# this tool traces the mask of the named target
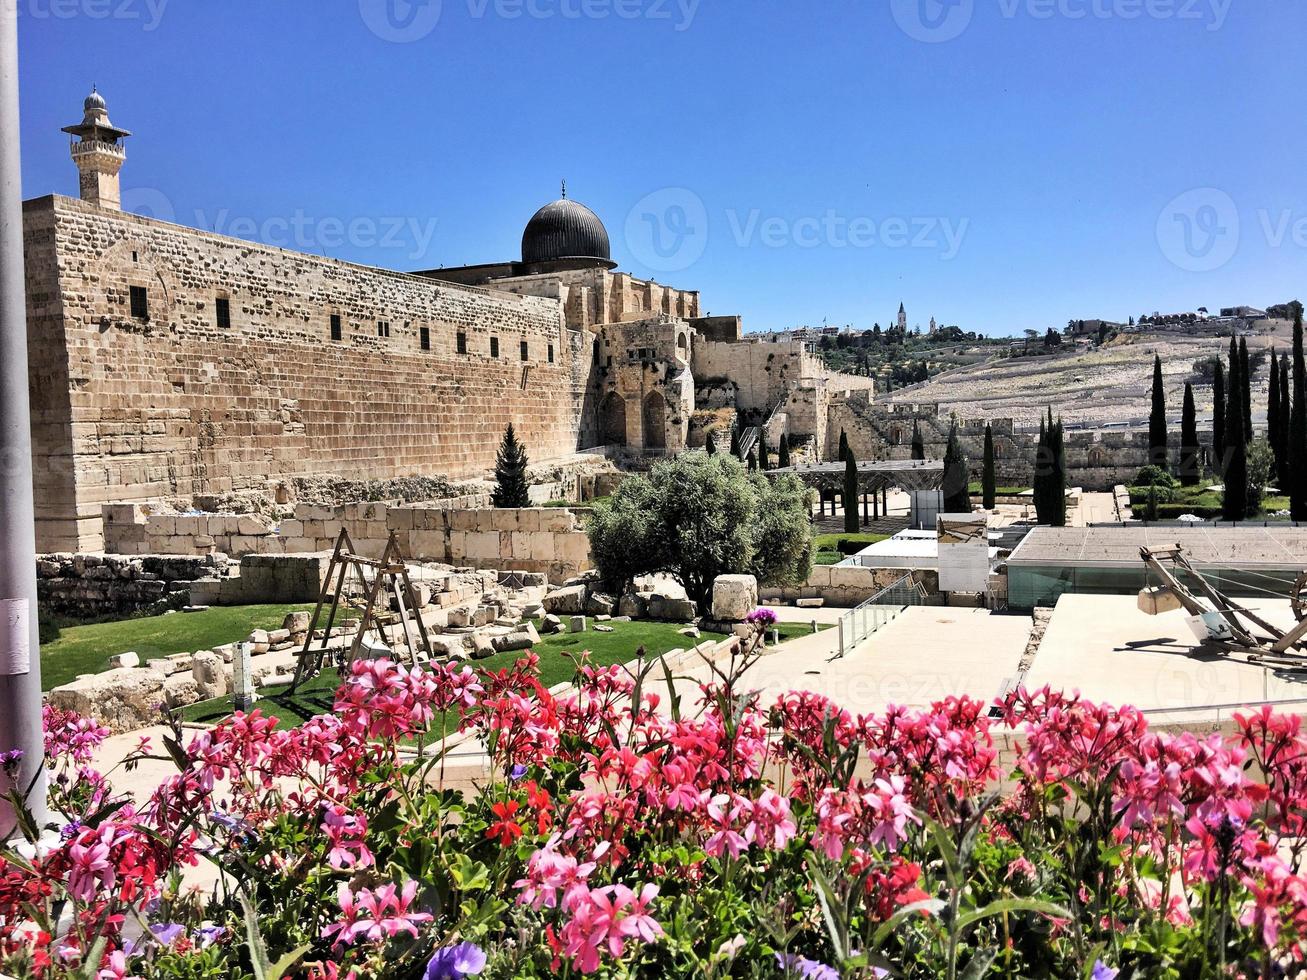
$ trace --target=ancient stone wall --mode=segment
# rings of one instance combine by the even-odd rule
[[[96,550],[102,546],[101,504],[265,488],[271,481],[328,474],[367,479],[438,473],[455,477],[481,474],[493,465],[499,435],[512,420],[536,461],[570,454],[580,442],[592,361],[589,338],[565,327],[560,300],[444,283],[265,246],[49,196],[24,205],[39,546],[46,550]]]
[[[658,317],[621,324],[608,324],[601,328],[597,338],[596,392],[598,417],[603,420],[602,441],[608,445],[619,445],[655,453],[675,453],[686,447],[691,417],[695,407],[695,381],[690,370],[691,328],[687,322],[677,318]]]
[[[558,271],[490,280],[487,284],[492,289],[521,295],[554,298],[562,302],[568,327],[578,330],[592,329],[603,324],[624,322],[662,314],[680,318],[696,318],[699,314],[699,294],[601,268]],[[425,274],[438,278],[439,270]]]
[[[167,555],[127,556],[88,554],[45,554],[37,558],[38,599],[42,607],[60,615],[83,619],[144,613],[154,614],[187,605],[191,582],[224,574],[228,564],[227,558],[219,555],[188,557]]]
[[[876,568],[857,566],[814,565],[808,578],[802,586],[778,588],[764,586],[760,591],[760,599],[765,602],[793,602],[800,599],[821,599],[826,605],[844,608],[854,608],[895,583],[911,574],[927,593],[938,593],[938,572],[932,569]]]
[[[703,384],[728,379],[735,387],[737,408],[743,412],[765,413],[776,406],[801,379],[812,376],[810,360],[801,343],[768,344],[717,342],[700,336],[695,338],[693,349],[693,369],[695,377]]]
[[[115,533],[109,543],[142,539],[152,553],[194,555],[221,553],[231,556],[313,554],[332,550],[342,529],[347,531],[358,554],[379,558],[394,530],[402,553],[407,560],[437,562],[488,569],[545,573],[553,581],[563,581],[591,567],[589,541],[576,516],[566,508],[472,509],[444,506],[360,502],[333,507],[298,505],[294,517],[275,527],[259,518],[228,515],[140,515],[137,534]],[[255,534],[257,522],[263,531]]]

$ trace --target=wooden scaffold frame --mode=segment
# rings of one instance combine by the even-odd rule
[[[420,646],[429,661],[434,657],[428,632],[419,610],[416,595],[395,532],[391,532],[380,559],[371,559],[357,553],[348,531],[343,527],[337,538],[330,562],[288,693],[294,692],[302,682],[322,671],[326,663],[332,631],[342,600],[348,572],[355,571],[367,597],[358,608],[362,614],[359,626],[346,656],[338,657],[336,667],[347,669],[357,657],[369,630],[374,628],[382,643],[388,646],[390,642],[376,605],[384,595],[388,606],[393,603],[403,630],[409,665],[417,665]],[[313,649],[319,621],[330,599],[330,603],[320,647]]]

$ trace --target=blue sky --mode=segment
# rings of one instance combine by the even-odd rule
[[[20,0],[24,197],[77,193],[76,173],[59,127],[80,121],[81,99],[96,82],[116,124],[134,132],[122,181],[129,208],[228,233],[391,268],[414,269],[517,258],[522,226],[537,207],[558,196],[559,180],[605,220],[621,268],[702,293],[705,311],[744,314],[748,330],[817,323],[887,324],[903,300],[913,323],[937,319],[999,335],[1063,324],[1070,318],[1278,302],[1300,295],[1307,271],[1307,97],[1295,44],[1307,34],[1307,5],[1291,0],[669,0],[284,0]]]

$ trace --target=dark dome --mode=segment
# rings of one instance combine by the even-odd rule
[[[522,237],[522,262],[527,263],[546,262],[569,258],[592,258],[610,262],[610,246],[608,234],[603,224],[593,211],[578,202],[563,198],[541,207],[528,223]]]

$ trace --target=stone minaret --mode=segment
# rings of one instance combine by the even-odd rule
[[[62,131],[78,138],[71,144],[71,155],[80,172],[80,195],[82,200],[113,210],[121,210],[121,198],[119,174],[126,156],[122,140],[131,135],[128,131],[117,129],[111,124],[103,97],[94,89],[84,102],[84,119],[80,125],[65,127]]]

